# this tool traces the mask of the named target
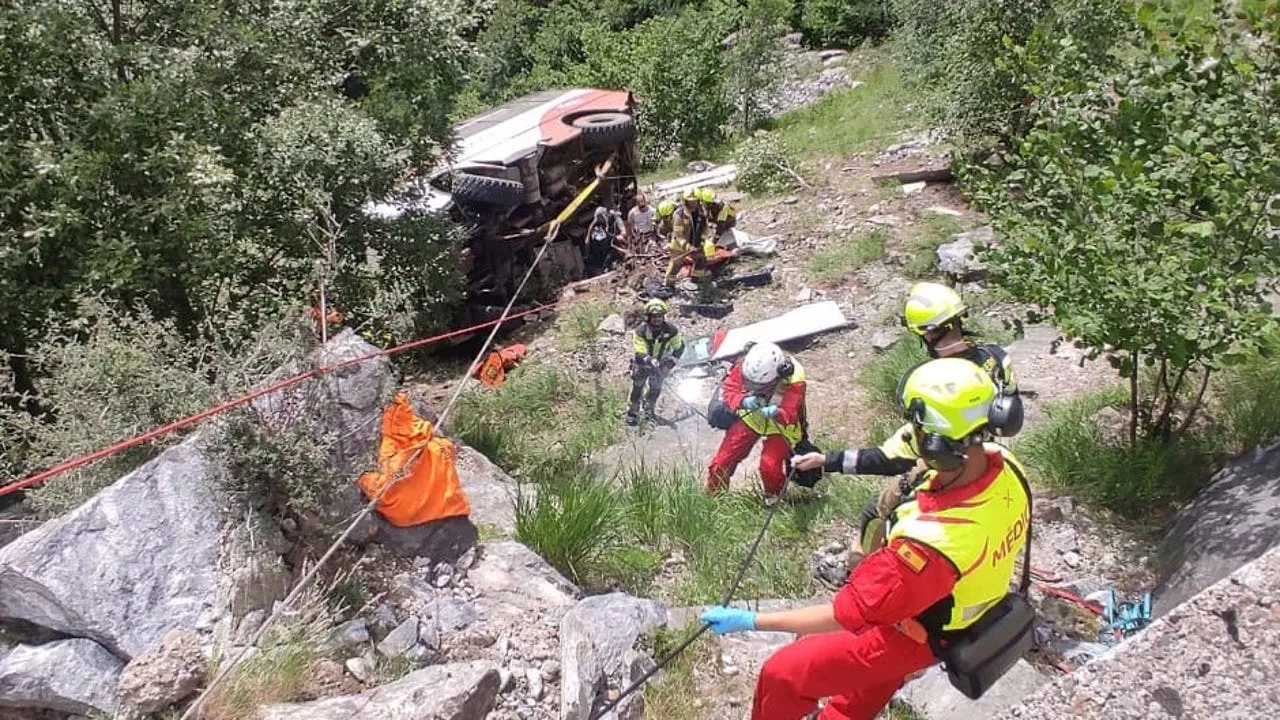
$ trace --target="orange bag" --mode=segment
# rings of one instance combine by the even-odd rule
[[[455,451],[453,443],[444,438],[435,436],[432,424],[416,416],[407,398],[401,393],[384,412],[377,470],[366,473],[359,478],[358,484],[365,496],[371,499],[396,477],[401,479],[384,492],[375,509],[391,524],[400,527],[412,526],[443,518],[468,515],[470,510],[468,501],[461,487],[455,465]],[[401,475],[406,463],[420,447],[422,451],[416,456],[411,467]]]
[[[475,369],[474,374],[485,385],[489,387],[497,387],[505,381],[505,371],[514,367],[527,353],[527,347],[521,344],[517,344],[490,353],[484,362]]]

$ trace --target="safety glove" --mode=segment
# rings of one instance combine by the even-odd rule
[[[750,411],[753,411],[761,407],[765,403],[760,397],[753,395],[749,395],[743,399],[739,408]]]
[[[780,408],[776,405],[769,405],[760,410],[761,415],[769,419],[774,419],[780,411]]]
[[[746,610],[717,606],[704,611],[701,616],[702,622],[706,623],[716,635],[723,635],[729,633],[751,631],[755,629],[756,613]]]

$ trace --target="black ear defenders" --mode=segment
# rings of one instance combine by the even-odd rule
[[[791,376],[795,369],[793,361],[789,357],[784,355],[785,359],[778,367],[778,374],[779,378],[786,378]]]
[[[918,448],[920,457],[936,469],[947,471],[959,469],[964,463],[967,457],[967,445],[963,442],[951,439],[936,433],[924,433]],[[922,399],[915,397],[907,408],[906,416],[916,427],[923,427],[926,407]]]

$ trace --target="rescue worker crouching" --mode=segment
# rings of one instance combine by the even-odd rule
[[[723,383],[722,398],[725,405],[736,413],[738,419],[727,429],[720,445],[710,464],[706,489],[708,493],[717,493],[725,487],[740,462],[745,459],[759,438],[764,437],[759,470],[765,492],[770,495],[780,495],[786,482],[787,465],[793,450],[806,439],[805,369],[773,343],[759,343],[750,347],[743,359],[732,367]]]
[[[1020,464],[1006,448],[987,442],[990,411],[999,391],[988,375],[966,360],[938,359],[916,368],[905,381],[899,396],[928,469],[913,496],[896,509],[888,545],[872,553],[852,572],[832,603],[770,614],[716,606],[701,616],[716,634],[752,630],[793,632],[804,636],[774,653],[765,663],[757,682],[752,720],[796,720],[815,710],[820,698],[831,698],[819,716],[820,720],[872,720],[888,703],[905,679],[946,656],[950,674],[954,649],[991,646],[974,642],[977,635],[1010,632],[1002,622],[1020,602],[1013,638],[1018,654],[1029,642],[1031,606],[1007,596],[1017,557],[1030,537],[1030,496]],[[982,679],[992,682],[1011,664],[1009,646],[1001,641],[996,657],[978,661],[995,670]]]
[[[713,231],[705,214],[705,210],[695,191],[691,189],[684,193],[682,203],[673,210],[668,246],[670,258],[663,280],[668,285],[673,285],[685,265],[690,265],[689,276],[696,281],[704,279],[709,275],[708,261],[716,255]]]
[[[1024,414],[1010,359],[1004,349],[995,344],[970,342],[971,334],[962,327],[967,310],[961,298],[953,289],[939,283],[919,282],[910,288],[901,320],[905,327],[920,338],[930,358],[962,358],[979,366],[990,376],[998,391],[991,415],[990,433],[1000,437],[1012,437],[1022,428]],[[892,476],[913,473],[920,457],[911,423],[906,423],[876,448],[852,449],[830,452],[825,455],[814,453],[794,459],[797,470],[810,470],[821,467],[827,473]],[[878,498],[872,499],[864,509],[858,526],[860,531],[846,559],[846,567],[852,569],[866,554],[884,544],[882,526],[889,510],[896,506],[916,478],[904,477],[888,484]]]
[[[713,225],[716,237],[720,238],[736,227],[736,209],[728,201],[718,200],[714,191],[708,188],[700,190],[700,198],[702,202],[707,216]]]
[[[628,425],[634,425],[638,422],[642,393],[645,414],[652,419],[666,377],[684,351],[685,345],[676,327],[665,319],[670,309],[666,303],[659,299],[650,299],[645,306],[645,321],[633,331],[632,338],[634,354],[631,365],[632,388],[625,420]]]

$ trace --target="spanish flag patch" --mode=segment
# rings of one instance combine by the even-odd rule
[[[928,562],[925,557],[916,551],[908,544],[904,542],[899,545],[896,550],[896,555],[914,572],[918,574],[922,572]]]

